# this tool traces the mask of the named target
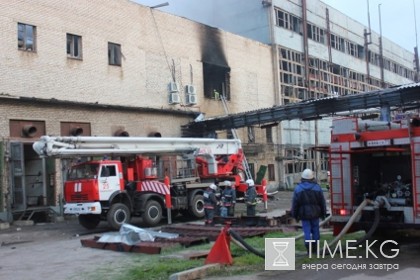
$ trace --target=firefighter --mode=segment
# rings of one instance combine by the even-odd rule
[[[216,197],[215,193],[218,187],[214,184],[210,184],[205,191],[203,195],[204,197],[204,201],[205,221],[205,225],[214,225],[213,218],[214,220],[215,210],[219,203]]]
[[[234,215],[234,209],[236,202],[236,191],[234,187],[230,181],[224,181],[225,188],[222,193],[222,206],[226,208],[227,210],[226,216],[230,216],[233,217]],[[225,216],[222,213],[221,214],[221,216]]]
[[[309,252],[309,244],[308,240],[315,240],[312,244],[312,248],[316,248],[316,242],[320,240],[319,218],[325,219],[326,213],[326,204],[323,192],[321,188],[315,180],[314,175],[311,169],[305,169],[301,174],[301,182],[295,187],[292,202],[292,207],[291,212],[296,221],[302,220],[302,226],[304,233],[305,240],[304,241],[308,254]]]
[[[254,182],[252,179],[247,179],[246,182],[248,186],[244,197],[246,205],[247,212],[247,216],[255,216],[256,214],[255,209],[257,202],[256,197],[257,199],[257,194]]]

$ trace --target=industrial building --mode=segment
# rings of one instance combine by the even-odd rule
[[[50,211],[60,214],[63,199],[62,178],[71,162],[50,158],[41,158],[32,150],[32,143],[42,135],[63,136],[124,136],[181,137],[183,125],[195,120],[201,112],[207,117],[225,114],[227,109],[232,113],[271,106],[275,103],[271,48],[266,44],[125,0],[99,1],[59,1],[51,0],[29,1],[17,1],[7,0],[0,3],[0,104],[0,220],[33,219]],[[255,137],[260,141],[265,134],[257,130]],[[218,94],[223,94],[227,101],[222,104]],[[245,128],[238,133],[241,138],[247,132]],[[259,162],[264,166],[270,162]],[[225,132],[218,137],[226,137]]]
[[[247,1],[235,0],[220,0],[204,1],[184,0],[180,1],[172,0],[166,11],[271,45],[273,57],[273,72],[274,76],[276,105],[282,105],[312,99],[353,94],[417,81],[418,73],[414,63],[415,59],[414,53],[403,48],[360,23],[318,0],[251,0]],[[329,145],[331,120],[295,120],[272,123],[270,128],[273,142],[261,142],[250,140],[256,148],[247,150],[257,159],[270,158],[275,168],[273,179],[290,188],[299,178],[299,172],[308,167],[317,171],[319,179],[326,179],[328,160],[322,153],[317,152],[312,148]],[[250,126],[249,131],[255,129]]]
[[[188,134],[181,128],[201,115],[207,118],[297,102],[308,99],[350,94],[411,82],[416,79],[412,53],[373,32],[369,32],[368,28],[317,0],[242,1],[238,0],[186,1],[196,13],[174,15],[126,0],[64,2],[52,0],[18,1],[7,0],[0,3],[0,40],[0,117],[0,219],[4,221],[29,218],[46,209],[60,213],[62,201],[62,176],[72,162],[37,157],[31,145],[41,135],[125,136],[180,137]],[[304,168],[309,167],[318,171],[318,178],[325,178],[328,160],[312,147],[329,145],[330,125],[328,120],[296,120],[245,127],[234,131],[216,131],[219,138],[238,136],[241,140],[253,176],[257,178],[259,169],[271,185],[284,184],[290,187]]]

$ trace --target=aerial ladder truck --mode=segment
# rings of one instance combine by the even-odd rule
[[[118,229],[124,223],[128,223],[133,215],[142,217],[144,225],[155,226],[160,222],[166,211],[169,221],[172,213],[186,214],[198,218],[204,217],[203,191],[213,182],[223,189],[225,180],[231,181],[236,189],[238,199],[243,198],[247,186],[243,162],[244,158],[240,140],[201,138],[112,137],[57,137],[43,136],[32,145],[34,149],[41,157],[78,158],[91,158],[70,166],[64,180],[64,214],[76,214],[81,225],[88,229],[94,229],[102,220],[106,220],[111,227]],[[266,200],[265,180],[261,185],[256,186],[258,193]]]

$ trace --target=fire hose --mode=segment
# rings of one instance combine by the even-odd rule
[[[374,205],[375,214],[373,223],[371,227],[367,233],[352,246],[357,246],[361,244],[371,237],[376,230],[379,224],[380,219],[380,215],[379,208],[384,205],[389,208],[389,202],[383,197],[379,197],[374,201],[366,199],[359,205],[349,220],[339,234],[329,244],[330,247],[339,241],[347,232],[360,214],[364,207],[370,204]],[[245,241],[238,233],[231,229],[229,229],[228,232],[236,244],[254,254],[260,257],[265,258],[265,253],[258,250],[254,248]],[[330,215],[318,225],[321,227],[328,222],[329,222],[332,216]],[[294,238],[299,239],[303,237],[305,233],[301,233]]]
[[[228,232],[230,235],[232,239],[236,244],[254,254],[262,258],[265,258],[265,253],[260,251],[259,251],[248,244],[238,233],[231,229],[229,229]]]
[[[373,223],[370,229],[362,238],[358,240],[354,246],[357,246],[361,244],[371,237],[376,230],[379,224],[380,219],[380,215],[379,208],[384,205],[389,206],[388,201],[383,197],[379,197],[374,201],[367,199],[365,199],[358,207],[344,227],[341,231],[335,238],[335,239],[330,242],[329,246],[333,245],[341,239],[347,232],[361,212],[366,205],[370,204],[374,205],[375,214]]]

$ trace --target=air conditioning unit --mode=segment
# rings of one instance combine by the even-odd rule
[[[175,92],[171,92],[170,94],[169,92],[169,104],[176,104],[180,103],[180,97],[179,93]]]
[[[185,88],[185,93],[188,94],[194,94],[196,93],[195,88],[193,85],[186,85]]]
[[[168,85],[168,89],[170,93],[175,92],[179,92],[178,85],[176,82],[170,82]]]
[[[188,105],[192,105],[197,104],[197,95],[195,94],[186,94],[186,102]]]

